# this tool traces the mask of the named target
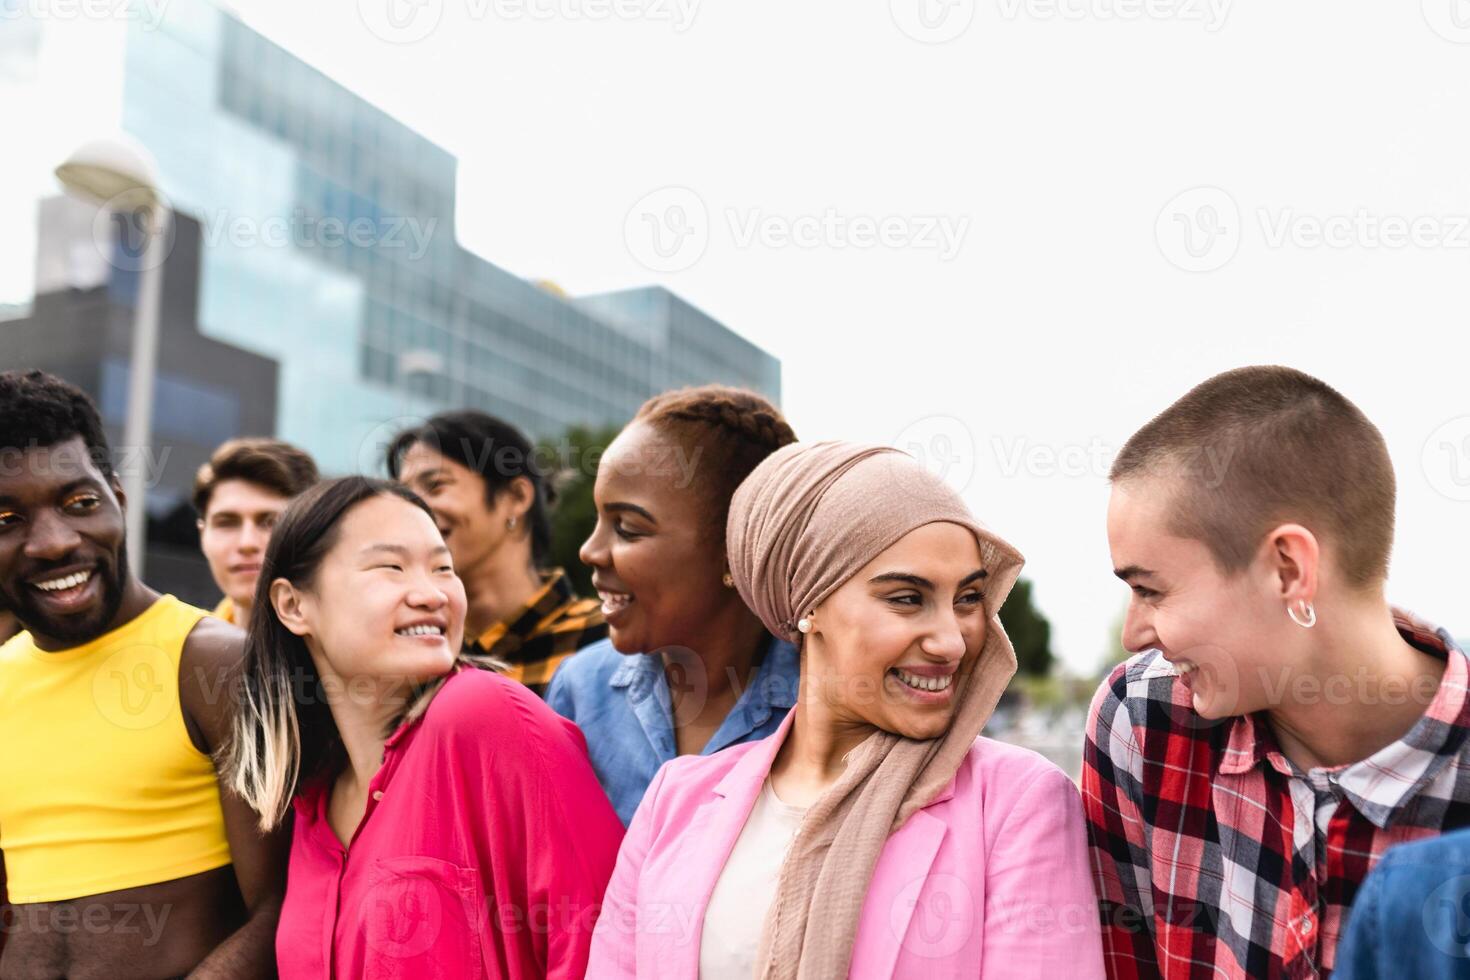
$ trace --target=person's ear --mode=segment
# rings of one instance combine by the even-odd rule
[[[1273,580],[1272,587],[1288,606],[1303,602],[1314,604],[1318,590],[1321,552],[1318,540],[1310,530],[1298,524],[1283,524],[1270,531],[1266,537],[1267,559]]]
[[[502,491],[508,498],[511,516],[517,519],[518,524],[523,519],[532,507],[535,500],[535,486],[530,479],[524,476],[517,476],[510,481]]]
[[[269,598],[277,617],[287,630],[298,636],[304,637],[310,634],[309,611],[309,598],[284,577],[273,580],[269,588]]]

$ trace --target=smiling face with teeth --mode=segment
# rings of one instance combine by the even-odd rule
[[[270,601],[285,628],[305,639],[319,675],[347,681],[366,677],[376,685],[397,688],[441,676],[451,670],[462,644],[466,603],[464,589],[454,571],[447,547],[428,513],[398,496],[380,494],[356,504],[339,520],[331,546],[308,581],[294,583],[278,577],[270,585]]]
[[[954,523],[936,522],[915,529],[883,552],[812,610],[813,629],[804,639],[802,671],[803,699],[815,698],[836,725],[862,732],[874,728],[916,739],[936,738],[949,728],[958,693],[985,641],[988,619],[984,603],[985,579],[978,542],[970,530]]]
[[[733,636],[749,636],[756,645],[766,632],[733,589],[721,584],[725,566],[723,524],[713,519],[718,504],[700,481],[688,482],[676,469],[658,465],[682,447],[649,424],[634,422],[621,433],[602,456],[593,490],[599,518],[592,534],[580,549],[580,558],[591,568],[613,645],[622,653],[650,652],[674,646],[703,652]]]
[[[93,639],[139,612],[149,601],[145,590],[128,576],[122,491],[115,479],[108,480],[97,467],[81,435],[55,445],[15,452],[0,474],[0,603],[11,609],[44,650],[64,649]],[[123,609],[126,597],[134,599]]]
[[[1280,707],[1269,695],[1267,681],[1286,665],[1307,662],[1309,634],[1293,625],[1284,612],[1284,597],[1300,574],[1300,562],[1291,555],[1310,534],[1298,525],[1282,525],[1266,533],[1250,566],[1237,573],[1225,573],[1205,543],[1173,532],[1178,485],[1165,479],[1136,477],[1115,483],[1109,502],[1107,530],[1115,574],[1129,586],[1131,594],[1123,626],[1122,643],[1131,654],[1157,648],[1188,691],[1194,711],[1203,719],[1214,720]]]

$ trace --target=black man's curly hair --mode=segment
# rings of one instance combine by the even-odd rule
[[[31,369],[0,372],[0,453],[23,452],[30,449],[55,446],[78,436],[82,438],[94,463],[106,480],[113,481],[114,475],[110,450],[96,406],[88,395],[75,385],[47,372]]]

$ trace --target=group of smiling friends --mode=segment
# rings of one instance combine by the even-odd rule
[[[1468,661],[1448,632],[1387,603],[1396,483],[1384,438],[1359,409],[1326,383],[1287,367],[1243,367],[1201,382],[1136,432],[1112,462],[1106,532],[1114,571],[1131,592],[1121,640],[1132,655],[1104,679],[1088,714],[1081,788],[1042,756],[981,734],[1017,664],[998,614],[1023,566],[1021,547],[983,524],[954,490],[902,451],[841,441],[801,442],[773,404],[753,392],[710,385],[650,399],[596,462],[595,528],[579,550],[599,598],[582,598],[550,558],[554,480],[523,433],[478,411],[445,412],[401,433],[385,453],[388,478],[320,478],[309,455],[274,438],[232,440],[200,467],[195,495],[202,549],[225,600],[211,613],[149,588],[129,567],[124,496],[95,404],[76,386],[40,370],[0,373],[0,602],[21,628],[0,650],[1,978],[258,977],[624,978],[806,980],[838,978],[1470,976],[1470,846],[1449,831],[1470,824]]]

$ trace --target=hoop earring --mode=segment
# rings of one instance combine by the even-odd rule
[[[1317,615],[1313,604],[1305,600],[1298,600],[1298,605],[1301,610],[1299,619],[1297,608],[1290,603],[1287,604],[1288,616],[1300,627],[1308,629],[1314,627],[1317,621]]]

